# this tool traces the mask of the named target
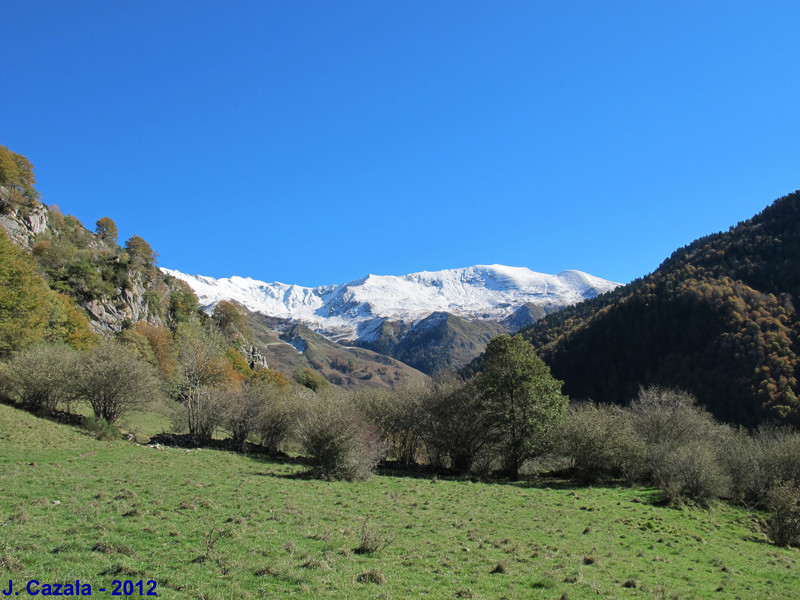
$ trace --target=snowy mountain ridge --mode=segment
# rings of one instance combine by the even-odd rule
[[[552,310],[576,303],[613,289],[620,284],[574,270],[567,270],[554,275],[538,273],[526,268],[497,265],[480,265],[471,267],[430,272],[426,271],[400,276],[369,275],[349,283],[311,288],[275,282],[271,283],[236,276],[218,279],[161,268],[163,272],[185,282],[195,291],[203,307],[208,310],[221,300],[236,301],[253,312],[301,323],[334,340],[371,340],[384,321],[416,322],[436,312],[446,312],[466,319],[503,320],[525,305],[533,304]]]

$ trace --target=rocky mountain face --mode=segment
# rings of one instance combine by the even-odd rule
[[[120,285],[109,285],[104,293],[86,293],[79,295],[65,285],[60,290],[79,297],[75,298],[88,317],[91,329],[97,332],[107,331],[118,332],[127,324],[143,321],[156,325],[163,324],[163,311],[158,310],[158,300],[169,297],[170,285],[164,276],[155,269],[127,268],[119,267],[120,271],[125,270],[124,277],[118,277]],[[101,240],[72,217],[65,217],[58,212],[53,212],[45,205],[35,202],[19,205],[8,201],[9,190],[0,185],[0,225],[17,245],[31,250],[39,256],[66,237],[76,240],[73,245],[88,255],[94,252],[98,257],[108,253]],[[96,263],[64,264],[60,268],[67,273],[68,281],[77,289],[84,289],[81,279],[100,276],[90,271],[96,269],[100,272],[100,259]]]
[[[6,212],[0,212],[0,225],[5,229],[9,236],[16,244],[27,248],[31,248],[35,236],[46,231],[48,221],[47,217],[49,211],[43,204],[36,208],[28,210],[11,209]],[[5,194],[7,194],[7,190],[0,185],[0,203]]]
[[[461,367],[481,353],[490,338],[505,332],[516,331],[550,313],[616,288],[618,284],[578,271],[564,271],[556,275],[536,273],[526,268],[491,265],[396,276],[368,276],[345,284],[310,288],[280,283],[270,283],[239,277],[219,279],[189,275],[165,268],[163,272],[190,285],[208,311],[222,299],[237,302],[252,313],[264,316],[263,324],[284,334],[292,325],[301,325],[309,331],[345,346],[356,346],[395,358],[427,374]]]

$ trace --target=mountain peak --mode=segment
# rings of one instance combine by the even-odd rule
[[[436,312],[444,312],[468,319],[487,319],[499,321],[507,318],[524,305],[532,304],[546,307],[549,312],[614,289],[618,284],[578,271],[571,270],[552,275],[538,273],[524,267],[512,267],[501,265],[478,265],[470,267],[435,271],[423,271],[402,276],[370,274],[345,284],[311,288],[275,282],[269,283],[239,276],[218,279],[166,269],[161,271],[188,283],[198,296],[202,305],[209,309],[221,300],[232,300],[240,303],[250,311],[273,317],[297,321],[333,339],[359,339],[360,333],[375,329],[375,319],[414,323]]]

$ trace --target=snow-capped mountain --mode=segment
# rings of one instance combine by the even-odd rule
[[[491,265],[417,273],[401,276],[382,276],[372,275],[344,284],[311,288],[280,283],[270,283],[236,276],[218,279],[161,268],[163,272],[186,282],[197,294],[203,307],[209,309],[222,300],[231,300],[239,303],[252,312],[303,324],[333,340],[350,340],[368,344],[379,336],[384,322],[398,322],[410,327],[435,313],[448,313],[467,320],[500,321],[513,318],[518,310],[534,306],[550,312],[614,289],[618,284],[579,271],[569,270],[553,275],[537,273],[526,268]]]

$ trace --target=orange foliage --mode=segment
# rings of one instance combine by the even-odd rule
[[[173,342],[171,332],[167,327],[156,325],[152,325],[140,320],[132,327],[136,332],[146,338],[158,362],[159,370],[163,376],[168,376],[174,373],[177,367],[177,363],[173,354]]]

